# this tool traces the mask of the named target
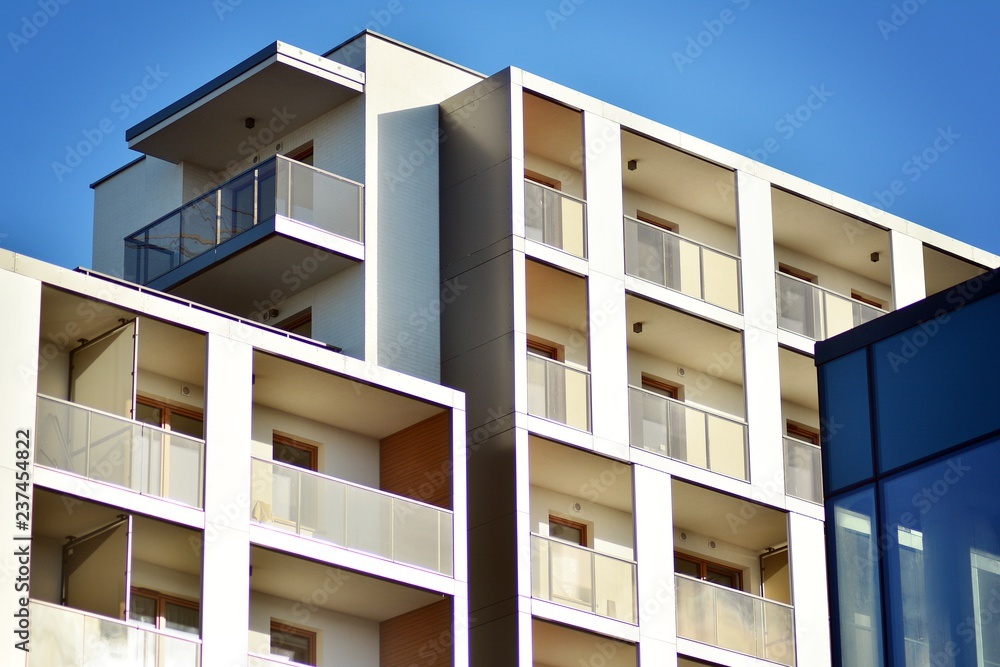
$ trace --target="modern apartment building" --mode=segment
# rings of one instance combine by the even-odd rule
[[[0,353],[8,377],[18,377],[2,423],[33,429],[32,664],[122,664],[511,665],[547,667],[667,665],[829,665],[831,652],[820,457],[823,444],[813,352],[816,342],[1000,265],[997,257],[513,67],[487,77],[368,31],[321,56],[276,42],[128,131],[125,139],[143,156],[95,184],[94,271],[72,272],[5,254],[4,292],[14,294],[16,328]],[[0,462],[11,481],[18,469]]]
[[[1000,323],[1000,270],[970,280],[816,346],[824,417],[841,427],[830,434],[826,457],[831,590],[835,665],[855,667],[890,665],[951,665],[955,667],[983,667],[1000,664],[1000,498],[996,486],[996,472],[1000,465],[1000,423],[991,379],[1000,369],[1000,357],[992,334]]]

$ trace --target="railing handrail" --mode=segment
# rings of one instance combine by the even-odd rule
[[[36,599],[37,598],[29,598],[30,604],[44,606],[64,612],[92,618],[102,621],[109,621],[121,625],[172,639],[180,639],[200,646],[202,642],[201,636],[164,629],[153,628],[140,624],[135,621],[127,621],[67,606]]]
[[[664,234],[669,235],[711,251],[728,257],[738,262],[742,261],[740,256],[736,255],[713,246],[693,239],[650,223],[638,219],[624,214],[625,219],[639,224],[644,225]]]
[[[296,466],[279,461],[252,456],[252,460],[281,467],[298,473],[305,474],[328,481],[336,482],[378,495],[422,506],[449,515],[454,515],[454,511],[421,501],[346,480]]]
[[[363,183],[332,173],[321,168],[298,161],[283,155],[276,155],[270,159],[283,160],[291,163],[296,166],[305,167],[322,174],[355,186],[361,189],[365,187]],[[249,169],[243,172],[243,175],[251,170]]]
[[[530,357],[534,357],[543,361],[550,362],[557,365],[589,376],[591,374],[589,369],[581,368],[574,364],[571,364],[567,362],[561,361],[540,355],[529,350],[526,354]]]
[[[794,611],[794,606],[788,604],[773,600],[744,591],[736,589],[730,587],[687,575],[675,572],[675,577],[684,579],[704,585],[717,588],[727,592],[735,593],[766,603],[771,604]]]
[[[817,450],[821,450],[821,446],[787,435],[783,435],[784,440],[789,440],[799,444],[807,446]]]
[[[174,436],[189,440],[202,445],[205,445],[205,440],[176,431],[169,430],[136,420],[118,415],[78,403],[54,397],[41,393],[37,393],[38,398],[65,405],[117,420],[128,424],[135,425],[165,434],[169,436]]]
[[[659,399],[677,404],[684,407],[729,421],[746,428],[747,424],[745,420],[733,415],[711,408],[693,405],[681,400],[665,396],[649,390],[629,384],[629,389],[635,390]]]
[[[531,536],[553,543],[577,549],[598,556],[618,561],[631,566],[636,567],[637,561],[598,551],[592,548],[583,546],[560,540],[534,532],[530,532]]]
[[[525,183],[529,183],[534,186],[553,192],[561,196],[585,205],[588,202],[584,199],[579,198],[552,187],[543,184],[528,178],[524,178]]]
[[[775,275],[781,278],[794,280],[817,290],[860,305],[882,313],[888,313],[889,311],[840,293],[833,290],[797,277],[779,270],[775,270]]]

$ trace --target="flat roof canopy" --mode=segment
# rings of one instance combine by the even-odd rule
[[[364,91],[365,73],[280,42],[275,42],[202,87],[126,131],[126,138],[130,148],[154,157],[175,163],[189,161],[214,170],[223,170],[230,161],[240,160],[256,153],[259,145],[266,145],[295,130]],[[254,128],[246,128],[246,118],[255,118]]]

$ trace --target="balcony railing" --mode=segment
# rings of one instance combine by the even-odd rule
[[[90,479],[123,487],[139,493],[165,498],[197,508],[202,508],[204,441],[55,398],[39,394],[37,405],[37,441],[35,459],[36,464],[76,474]]]
[[[571,367],[563,363],[530,353],[527,353],[528,395],[528,413],[586,431],[590,431],[590,409],[591,393],[589,372]]]
[[[793,607],[720,585],[678,574],[675,575],[677,607],[677,635],[681,637],[789,666],[795,666]]]
[[[201,663],[201,642],[196,638],[187,638],[49,603],[32,600],[30,604],[32,639],[27,664],[31,667],[51,667],[55,665],[78,667],[199,667]]]
[[[272,667],[276,666],[283,667],[308,667],[302,663],[296,662],[284,657],[275,657],[249,653],[247,667]]]
[[[784,437],[785,487],[786,494],[815,503],[822,504],[823,500],[821,450],[819,446],[786,436]]]
[[[741,312],[740,289],[740,258],[686,238],[657,226],[625,216],[626,245],[626,270],[627,274],[736,312]]]
[[[251,519],[276,528],[401,563],[449,575],[453,568],[453,513],[447,510],[282,463],[253,458]]]
[[[778,327],[817,340],[824,340],[883,315],[886,311],[850,298],[787,274],[777,272]]]
[[[636,598],[636,566],[634,562],[599,553],[591,549],[539,535],[531,534],[532,562],[532,596],[559,604],[572,607],[633,624],[637,623]]]
[[[530,180],[525,180],[525,237],[546,244],[582,258],[587,258],[586,235],[587,231],[586,202]]]
[[[242,173],[213,191],[171,212],[125,238],[125,278],[130,281],[146,284],[262,222],[268,221],[279,215],[355,241],[362,241],[362,225],[363,185],[282,156],[276,156]]]
[[[739,479],[748,479],[747,460],[747,425],[735,418],[712,412],[630,385],[630,439],[633,446]]]

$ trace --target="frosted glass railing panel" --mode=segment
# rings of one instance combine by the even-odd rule
[[[50,397],[38,395],[35,464],[77,474],[94,480],[127,488],[140,493],[169,499],[195,507],[202,507],[204,441]]]
[[[792,607],[733,589],[681,575],[676,575],[677,635],[681,637],[790,666],[795,666],[793,612]]]
[[[285,464],[254,458],[252,462],[252,489],[251,518],[256,522],[293,533],[398,562],[450,575],[453,568],[453,516],[450,511]]]
[[[552,188],[526,180],[525,185],[525,232],[526,238],[538,241],[583,258],[587,258],[586,239],[586,203]]]
[[[636,624],[635,563],[597,552],[577,545],[533,534],[531,538],[532,558],[532,596],[541,599],[630,623]]]
[[[56,665],[63,667],[200,667],[201,644],[198,640],[163,633],[65,607],[33,601],[30,605],[32,625],[32,641],[27,664],[32,667],[49,667]]]
[[[626,248],[626,274],[645,280],[736,312],[740,312],[740,258],[691,240],[657,226],[625,216]]]
[[[633,446],[740,479],[747,479],[747,447],[746,424],[736,419],[713,413],[637,387],[630,387],[630,439]]]
[[[573,368],[563,363],[528,353],[527,358],[528,392],[528,413],[551,420],[585,431],[590,431],[590,376],[588,372]]]
[[[785,490],[788,495],[819,504],[823,503],[821,451],[819,446],[792,438],[784,437],[785,472]]]
[[[836,293],[790,275],[777,272],[778,327],[817,340],[823,340],[881,316],[886,311]]]
[[[360,184],[339,177],[314,167],[279,156],[277,164],[276,195],[276,210],[278,214],[353,240],[360,241],[362,237],[361,215],[363,190]]]

